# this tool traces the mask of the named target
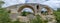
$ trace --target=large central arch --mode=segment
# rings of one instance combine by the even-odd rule
[[[34,7],[33,7],[29,5],[24,5],[22,6],[18,9],[18,12],[21,13],[21,11],[25,8],[29,8],[33,10],[35,16],[35,11]]]

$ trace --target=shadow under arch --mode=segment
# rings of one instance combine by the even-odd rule
[[[32,9],[32,10],[35,16],[35,10],[32,6],[26,5],[21,6],[18,10],[18,12],[22,13],[21,12],[24,8],[28,8]]]

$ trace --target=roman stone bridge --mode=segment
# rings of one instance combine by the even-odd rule
[[[52,21],[54,21],[55,21],[55,16],[53,15],[53,11],[48,5],[44,5],[35,3],[25,3],[21,4],[18,4],[7,7],[5,8],[9,11],[10,10],[12,15],[14,15],[16,16],[14,17],[21,15],[21,11],[25,8],[29,8],[33,10],[35,16],[36,15],[40,15],[42,18],[43,19],[47,16],[47,18],[52,18],[53,17]],[[48,15],[45,16],[46,15],[41,14],[41,12],[42,8],[43,8],[47,9]],[[17,15],[15,15],[15,14],[16,14]],[[48,17],[49,16],[51,17]],[[54,19],[54,20],[53,20],[53,19]]]

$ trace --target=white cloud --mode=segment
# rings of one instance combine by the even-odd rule
[[[60,7],[60,3],[59,5],[60,1],[47,1],[40,4],[43,4],[48,5],[54,9],[56,10],[56,9]]]
[[[25,3],[25,0],[2,0],[6,3],[2,6],[5,7],[12,5],[23,3]]]
[[[51,0],[47,1],[43,0],[27,0],[29,4],[30,3],[38,3],[48,5],[54,9],[56,9],[60,7],[60,1],[58,0]],[[12,5],[23,3],[25,3],[26,0],[2,0],[6,3],[2,6],[5,7]],[[42,2],[44,3],[41,3]]]

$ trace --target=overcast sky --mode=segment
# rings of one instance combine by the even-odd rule
[[[55,10],[60,7],[60,0],[2,0],[6,3],[2,6],[5,7],[7,7],[12,5],[19,4],[27,2],[28,3],[38,3],[50,6],[52,8]]]
[[[25,3],[25,0],[2,0],[6,3],[3,5],[5,7],[17,4],[21,3]]]

